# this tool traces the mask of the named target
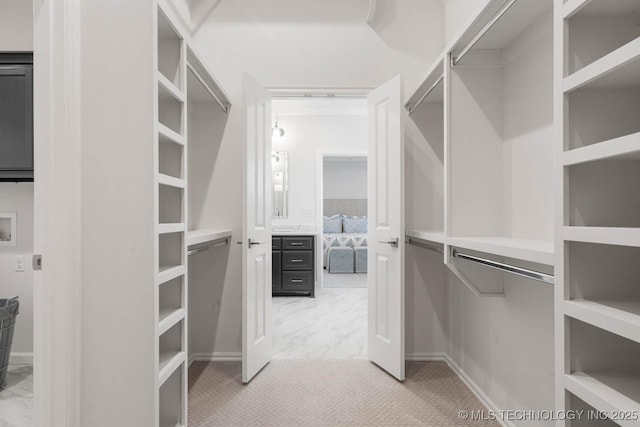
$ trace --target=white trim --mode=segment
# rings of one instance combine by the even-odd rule
[[[413,361],[417,362],[426,361],[446,361],[446,357],[447,357],[445,353],[405,353],[405,361]]]
[[[444,360],[449,366],[481,402],[485,406],[490,410],[494,411],[498,415],[501,410],[484,392],[466,373],[461,367],[456,364],[450,356],[444,354]],[[513,423],[502,419],[498,416],[495,420],[505,427],[516,427]]]
[[[33,365],[34,358],[33,353],[23,352],[11,352],[9,359],[9,365]]]
[[[214,352],[212,353],[195,353],[190,356],[188,360],[188,364],[189,368],[194,362],[214,362],[231,361],[242,362],[242,352]]]

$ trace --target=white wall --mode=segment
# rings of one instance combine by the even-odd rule
[[[318,151],[345,152],[351,151],[358,152],[366,152],[368,143],[367,136],[368,131],[365,100],[358,101],[360,111],[342,116],[338,110],[335,115],[326,115],[330,112],[318,114],[301,112],[302,115],[290,115],[284,116],[280,113],[282,108],[287,108],[287,101],[274,101],[274,117],[278,116],[278,123],[285,131],[285,135],[280,138],[274,138],[272,144],[273,151],[284,151],[288,153],[289,180],[289,215],[287,219],[274,219],[273,224],[314,224],[317,230],[322,229],[317,225],[319,196],[316,191],[319,172],[317,168],[317,155]]]
[[[366,3],[360,18],[334,13],[341,1],[306,3],[329,9],[324,14],[300,13],[284,10],[269,11],[271,6],[252,0],[241,2],[221,2],[195,36],[197,48],[231,98],[233,106],[210,180],[209,200],[203,208],[203,217],[216,217],[225,225],[230,225],[236,237],[240,236],[241,225],[242,115],[242,73],[248,73],[267,87],[375,87],[400,73],[404,78],[405,95],[414,90],[430,64],[444,47],[443,8],[438,0],[394,0],[379,2],[379,14],[372,26],[366,24]],[[216,334],[216,339],[209,351],[239,354],[241,347],[241,266],[240,247],[232,245],[228,257],[224,287],[216,298],[207,303],[219,309],[216,332],[205,325],[201,334]],[[291,205],[292,215],[298,215],[302,206],[314,207],[313,196]],[[430,327],[417,320],[410,319],[418,330]],[[301,153],[302,158],[315,157],[315,153],[310,150]],[[300,158],[296,155],[290,159],[292,165],[300,164]],[[286,120],[280,117],[279,124],[287,130]],[[190,327],[195,330],[200,326],[192,321]],[[406,346],[412,346],[410,337]]]
[[[442,0],[444,5],[445,13],[445,39],[446,43],[451,42],[454,38],[458,36],[463,29],[478,13],[490,0]]]
[[[12,363],[28,362],[33,352],[33,272],[31,268],[31,257],[33,250],[33,183],[0,183],[0,212],[18,212],[17,247],[0,247],[0,298],[19,296],[21,305],[16,327],[12,349]],[[28,0],[1,0],[0,5],[0,51],[33,51],[33,19],[32,2]],[[14,272],[14,255],[25,255],[25,272]],[[18,357],[18,353],[25,354],[26,358]]]
[[[366,160],[355,159],[349,160],[329,160],[325,159],[324,163],[323,184],[323,199],[367,199],[367,164]]]

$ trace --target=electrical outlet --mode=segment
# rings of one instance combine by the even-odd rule
[[[15,272],[24,272],[25,270],[25,259],[24,255],[16,255],[15,258]]]

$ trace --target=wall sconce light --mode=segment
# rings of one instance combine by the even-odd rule
[[[284,136],[285,132],[283,128],[278,127],[278,123],[276,121],[276,123],[272,130],[272,136],[275,137],[280,137]]]

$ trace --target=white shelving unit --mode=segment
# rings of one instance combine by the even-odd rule
[[[637,190],[640,179],[640,122],[637,117],[640,100],[640,28],[637,24],[640,8],[639,0],[602,1],[574,0],[564,2],[557,0],[555,7],[556,64],[555,68],[556,152],[560,161],[554,174],[558,189],[556,211],[556,393],[558,410],[590,408],[612,414],[618,411],[640,411],[640,288],[637,284],[640,276],[640,197]],[[610,420],[607,425],[638,425],[639,420]]]
[[[187,132],[186,79],[186,42],[162,8],[157,8],[157,70],[155,74],[157,91],[156,156],[156,171],[155,188],[157,205],[156,226],[156,255],[157,259],[156,292],[156,305],[157,391],[157,423],[158,427],[187,425],[187,280],[186,228],[187,208],[186,179],[187,163]]]
[[[448,171],[449,199],[448,213],[450,245],[498,256],[549,265],[554,264],[553,227],[553,201],[552,182],[549,171],[553,161],[553,136],[552,95],[553,78],[552,1],[534,1],[520,0],[515,2],[491,2],[451,49],[449,166]]]

